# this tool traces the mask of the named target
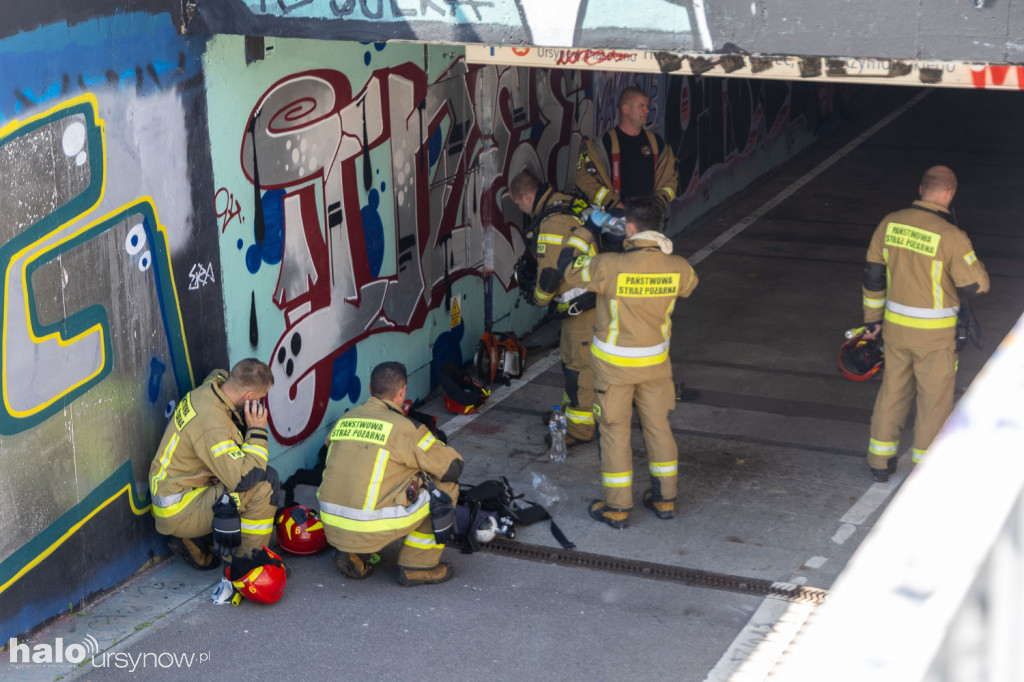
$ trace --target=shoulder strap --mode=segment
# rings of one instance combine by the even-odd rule
[[[951,224],[956,225],[955,219],[951,212],[945,212],[921,206],[912,205],[911,208],[917,210],[927,212],[938,216]]]

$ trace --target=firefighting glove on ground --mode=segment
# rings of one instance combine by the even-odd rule
[[[234,555],[241,543],[241,521],[237,505],[237,497],[225,492],[213,506],[214,517],[212,522],[213,540],[213,552],[226,559]]]

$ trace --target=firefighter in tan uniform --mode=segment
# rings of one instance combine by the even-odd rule
[[[565,278],[568,285],[584,287],[597,293],[597,324],[591,347],[596,392],[595,417],[600,427],[601,472],[604,498],[591,501],[589,515],[616,528],[625,528],[632,505],[633,461],[630,441],[633,403],[637,408],[648,456],[651,488],[643,494],[643,504],[662,519],[674,518],[677,487],[678,450],[667,416],[676,403],[669,352],[673,311],[678,297],[689,297],[699,280],[685,258],[672,254],[672,242],[657,231],[662,219],[661,205],[652,196],[626,200],[625,252],[577,258],[570,263],[571,252],[564,251]]]
[[[535,252],[538,276],[530,303],[546,308],[555,299],[559,313],[567,315],[562,322],[560,334],[560,351],[565,387],[562,403],[567,423],[566,443],[568,447],[591,441],[594,436],[594,376],[590,361],[590,343],[596,318],[593,295],[565,285],[557,265],[562,248],[572,248],[575,255],[591,256],[597,253],[594,234],[584,226],[585,221],[571,209],[573,199],[542,183],[527,170],[515,177],[510,184],[510,194],[513,201],[523,212],[532,217],[536,225],[531,231],[537,232]]]
[[[375,566],[373,554],[392,542],[404,538],[398,557],[400,585],[411,586],[444,582],[453,576],[450,563],[440,561],[444,545],[436,543],[433,533],[427,488],[423,486],[421,476],[429,476],[454,502],[458,497],[457,481],[463,466],[463,459],[454,449],[443,444],[423,425],[418,425],[404,415],[401,406],[406,397],[407,379],[405,367],[398,362],[385,362],[373,369],[370,379],[371,397],[363,404],[346,413],[335,425],[327,439],[328,453],[322,483],[318,491],[321,517],[328,542],[336,548],[335,565],[343,575],[356,579],[368,578]]]
[[[217,554],[228,560],[255,557],[254,551],[268,544],[273,526],[279,482],[277,473],[268,463],[267,412],[261,402],[274,381],[269,366],[253,358],[238,362],[229,373],[216,369],[204,382],[181,399],[166,430],[150,469],[150,488],[157,532],[179,539],[170,541],[171,547],[193,566],[204,569],[217,567]]]
[[[661,204],[667,217],[669,204],[675,199],[678,186],[678,174],[674,153],[661,137],[644,127],[649,114],[649,98],[643,90],[630,86],[621,91],[618,103],[620,121],[618,126],[605,132],[598,141],[586,140],[578,159],[575,179],[576,187],[585,194],[589,201],[607,210],[621,206],[622,200],[637,196],[653,194]]]
[[[874,338],[883,330],[885,350],[885,363],[882,386],[877,397],[871,421],[868,463],[875,479],[884,483],[896,468],[900,435],[916,393],[916,409],[912,461],[918,464],[952,410],[957,356],[955,335],[961,297],[988,292],[990,280],[967,235],[953,224],[948,208],[957,189],[955,173],[943,165],[926,170],[919,188],[920,198],[912,207],[887,215],[876,228],[868,250],[863,290],[866,336]]]

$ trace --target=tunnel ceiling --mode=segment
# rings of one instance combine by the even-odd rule
[[[423,42],[594,49],[606,51],[634,50],[702,55],[786,55],[799,65],[802,57],[822,57],[821,70],[829,70],[828,59],[859,58],[921,64],[955,62],[1007,65],[1024,64],[1024,0],[923,0],[897,3],[890,0],[705,0],[183,0],[189,30],[248,35],[362,41],[414,40]]]

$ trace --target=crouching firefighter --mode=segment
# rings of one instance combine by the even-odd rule
[[[251,357],[237,363],[230,371],[214,370],[203,383],[180,399],[150,468],[150,486],[156,531],[169,537],[170,548],[192,566],[205,571],[219,566],[221,558],[229,565],[225,574],[229,580],[242,582],[265,566],[281,562],[264,551],[272,532],[280,483],[277,472],[268,465],[267,411],[262,402],[274,382],[270,367]]]
[[[447,496],[449,504],[459,496],[457,481],[463,467],[462,456],[442,442],[423,424],[418,424],[404,414],[402,408],[407,393],[407,373],[403,364],[385,361],[373,369],[370,378],[370,398],[337,421],[327,439],[328,453],[322,481],[318,491],[320,514],[329,544],[336,549],[334,563],[339,572],[352,579],[365,579],[375,570],[379,557],[376,553],[394,540],[403,540],[398,557],[398,581],[404,587],[446,582],[453,576],[452,565],[440,561],[445,539],[435,537],[431,514],[431,490],[439,490],[438,499]]]
[[[584,212],[589,208],[586,203],[555,191],[553,187],[542,183],[528,171],[522,171],[510,183],[510,195],[517,207],[533,219],[527,233],[535,233],[534,247],[536,254],[538,275],[529,303],[546,308],[554,302],[557,316],[563,319],[560,335],[560,351],[565,387],[562,403],[567,422],[566,445],[570,447],[593,440],[595,431],[594,410],[594,375],[590,360],[590,344],[596,319],[594,294],[565,284],[558,266],[559,256],[563,249],[572,249],[574,256],[590,257],[597,254],[597,238],[588,227]],[[548,413],[542,416],[543,424],[548,425]]]

